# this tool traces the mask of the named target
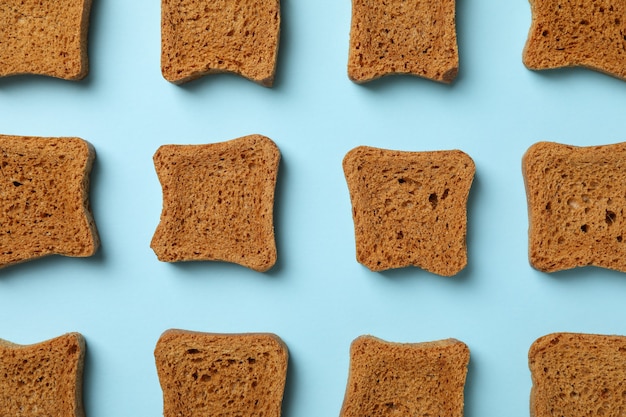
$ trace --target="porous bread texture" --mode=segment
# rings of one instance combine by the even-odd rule
[[[53,254],[78,257],[92,256],[99,247],[99,238],[89,201],[89,177],[95,157],[95,149],[91,144],[81,138],[63,137],[55,138],[0,135],[0,267],[6,266]]]
[[[624,217],[626,206],[626,197],[623,191],[626,187],[626,143],[600,146],[580,147],[550,142],[540,142],[531,146],[523,156],[522,167],[527,196],[529,223],[529,259],[532,266],[540,271],[552,272],[590,265],[626,272],[626,222]]]
[[[458,150],[418,152],[397,151],[361,146],[347,153],[343,161],[343,167],[350,194],[355,232],[357,260],[371,270],[376,271],[415,265],[438,275],[451,276],[461,271],[467,264],[466,236],[467,232],[467,201],[475,170],[474,162],[467,154]]]
[[[626,409],[626,337],[603,335],[568,333],[554,333],[539,338],[530,347],[528,355],[532,381],[530,400],[530,417],[569,416],[593,416],[622,417]]]
[[[445,83],[453,82],[458,72],[459,64],[455,19],[455,0],[352,0],[352,13],[348,67],[348,75],[351,80],[361,84],[389,74],[409,74]]]
[[[227,334],[201,333],[174,329],[166,331],[160,338],[155,349],[156,366],[163,393],[164,417],[230,415],[244,417],[280,417],[288,363],[288,348],[277,335],[267,333]]]
[[[165,79],[177,84],[185,83],[205,75],[224,72],[232,72],[268,87],[273,86],[278,51],[280,27],[280,0],[214,0],[210,2],[195,0],[162,0],[162,18],[161,22],[162,36],[161,69]]]
[[[36,74],[71,80],[82,80],[88,73],[88,38],[89,18],[92,0],[56,0],[52,1],[28,0],[5,0],[0,3],[0,76],[6,76],[24,74]]]
[[[3,416],[24,416],[84,417],[82,397],[82,387],[84,360],[86,347],[84,338],[78,333],[69,333],[62,336],[40,343],[29,345],[19,345],[0,339],[0,409]]]
[[[150,245],[160,261],[170,262],[198,260],[218,260],[236,263],[261,272],[266,271],[274,265],[277,257],[273,221],[274,196],[280,157],[280,151],[272,140],[262,135],[251,135],[224,142],[202,145],[162,145],[154,155],[154,163],[163,191],[163,208],[160,221]]]
[[[527,68],[537,70],[579,66],[590,68],[626,80],[626,2],[619,0],[530,0],[532,20],[523,54],[523,61]]]
[[[470,353],[468,348],[464,343],[454,339],[447,339],[433,342],[413,343],[397,343],[387,342],[371,336],[361,336],[353,341],[350,351],[350,366],[347,387],[340,417],[359,417],[363,416],[380,417],[393,415],[402,416],[432,416],[463,417],[464,389]]]

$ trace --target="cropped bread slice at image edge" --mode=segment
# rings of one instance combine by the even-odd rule
[[[184,83],[211,74],[226,72],[234,73],[270,88],[274,82],[280,35],[280,0],[243,0],[239,1],[219,0],[208,3],[194,0],[161,0],[161,70],[165,79],[176,84]]]
[[[386,1],[368,0],[352,0],[352,14],[350,34],[348,65],[348,76],[353,82],[364,83],[391,74],[407,74],[445,83],[451,83],[458,74],[459,63],[455,17],[455,0],[426,1],[422,0],[390,0]]]
[[[50,340],[30,345],[20,345],[0,339],[0,409],[4,416],[39,416],[84,417],[82,394],[84,360],[86,348],[85,340],[80,333],[69,333]]]
[[[0,268],[53,254],[77,257],[87,257],[95,254],[99,246],[99,238],[89,201],[90,174],[95,157],[95,148],[84,139],[68,137],[37,137],[0,135],[0,182],[2,191],[0,201]]]
[[[88,74],[88,38],[89,20],[92,0],[61,0],[49,1],[27,0],[5,0],[0,3],[0,76],[27,74],[44,75],[69,80],[81,80]]]
[[[224,261],[238,264],[260,272],[268,271],[276,262],[277,256],[273,220],[274,198],[281,152],[272,140],[262,135],[250,135],[228,141],[202,145],[162,145],[153,157],[157,174],[163,190],[163,207],[159,224],[152,239],[151,246],[160,261],[168,262],[189,261]]]
[[[189,416],[234,415],[244,417],[262,416],[267,417],[280,417],[286,380],[288,361],[288,348],[276,334],[265,333],[218,334],[172,329],[163,333],[157,343],[154,354],[158,374],[163,393],[163,417]]]
[[[555,272],[589,265],[626,272],[626,221],[624,217],[626,206],[626,196],[623,191],[626,187],[626,142],[608,145],[579,147],[551,142],[538,142],[530,147],[522,158],[522,170],[526,189],[529,221],[529,262],[535,268],[544,272]]]
[[[556,3],[552,0],[530,0],[532,19],[526,43],[523,52],[523,62],[529,70],[542,70],[567,67],[584,67],[605,73],[626,81],[626,3],[620,0],[594,1],[581,0]]]
[[[357,261],[373,271],[415,266],[442,276],[453,276],[467,266],[467,202],[475,171],[475,164],[467,154],[459,150],[414,152],[389,150],[364,146],[350,150],[343,159],[343,167],[352,205],[352,215],[354,223]]]
[[[464,343],[454,339],[448,339],[431,342],[413,343],[397,343],[384,341],[372,336],[360,336],[352,342],[350,349],[350,363],[348,381],[344,400],[339,417],[355,417],[366,416],[379,417],[391,415],[408,416],[437,416],[462,417],[464,405],[464,390],[470,355],[469,349]]]
[[[626,400],[624,382],[626,378],[626,336],[573,333],[554,333],[539,338],[531,346],[528,353],[532,382],[530,398],[530,415],[536,417],[561,416],[621,416],[626,408]]]

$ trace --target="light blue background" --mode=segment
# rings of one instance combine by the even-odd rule
[[[527,0],[457,0],[460,74],[452,86],[412,77],[391,77],[360,86],[349,81],[346,74],[351,5],[348,0],[282,0],[282,33],[275,87],[268,89],[232,75],[210,76],[180,87],[166,82],[160,74],[160,1],[94,0],[90,32],[90,75],[80,83],[29,76],[0,79],[0,134],[83,137],[96,147],[97,159],[92,176],[91,201],[102,241],[100,253],[89,259],[52,257],[0,270],[0,337],[18,343],[35,343],[71,331],[80,331],[88,341],[83,399],[88,417],[162,415],[162,399],[152,352],[160,333],[171,327],[213,332],[275,331],[289,345],[291,357],[283,413],[285,417],[339,416],[349,365],[348,344],[360,334],[372,334],[391,341],[415,342],[454,337],[468,343],[472,354],[466,386],[466,417],[528,416],[530,376],[527,366],[527,350],[536,337],[556,331],[626,334],[626,275],[593,267],[549,275],[535,271],[528,265],[526,198],[520,169],[523,152],[536,141],[549,140],[578,145],[596,145],[626,140],[626,82],[584,68],[535,73],[524,68],[521,56],[531,18]],[[279,262],[266,275],[225,263],[166,264],[158,262],[149,245],[161,212],[161,190],[151,158],[160,144],[215,143],[253,133],[268,135],[282,151],[275,209]],[[350,200],[340,164],[345,153],[359,144],[402,150],[462,149],[474,159],[477,170],[469,201],[469,266],[455,278],[444,278],[413,268],[374,274],[356,262]]]

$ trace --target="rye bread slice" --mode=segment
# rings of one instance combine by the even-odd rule
[[[376,271],[409,266],[417,266],[439,275],[450,276],[460,272],[467,264],[466,236],[467,232],[467,201],[475,170],[474,161],[466,154],[459,150],[420,152],[397,151],[361,146],[349,151],[343,161],[343,167],[350,194],[355,231],[357,260],[371,270]]]
[[[89,202],[89,177],[95,156],[95,150],[92,145],[80,138],[50,138],[0,135],[0,186],[2,191],[0,201],[0,267],[6,266],[53,254],[78,257],[93,256],[99,245],[99,238]]]
[[[600,146],[579,147],[550,142],[540,142],[531,146],[523,156],[522,167],[527,196],[529,223],[529,259],[532,267],[545,272],[552,272],[590,265],[626,272],[626,223],[623,218],[626,207],[624,164],[626,157],[626,143]]]
[[[170,262],[200,260],[206,261],[217,260],[236,263],[261,272],[266,271],[274,265],[277,257],[273,221],[274,196],[280,157],[279,149],[271,139],[260,135],[251,135],[224,142],[202,145],[165,145],[160,147],[154,155],[154,163],[163,191],[163,208],[160,221],[150,245],[160,261]]]
[[[458,73],[459,63],[455,19],[455,0],[439,0],[435,1],[419,0],[352,0],[352,13],[348,65],[348,75],[351,80],[361,84],[389,74],[409,74],[445,83],[451,83]]]
[[[392,415],[403,416],[432,416],[463,417],[464,389],[470,354],[468,347],[462,342],[452,339],[419,343],[394,343],[381,340],[371,336],[362,336],[353,341],[350,350],[350,367],[346,391],[340,417],[359,417],[363,416],[380,417]]]
[[[38,74],[70,80],[80,80],[88,74],[88,34],[91,0],[58,0],[50,1],[28,0],[3,0],[0,4],[0,76],[6,76],[24,74]]]
[[[626,410],[626,399],[624,383],[626,379],[626,337],[590,334],[564,333],[554,333],[539,338],[530,347],[528,357],[532,380],[530,399],[530,416],[535,417],[564,416],[595,416],[618,417],[623,415]]]
[[[214,0],[208,3],[196,0],[162,0],[162,18],[161,22],[162,38],[161,67],[164,78],[172,83],[181,84],[212,73],[232,72],[268,87],[273,85],[278,51],[280,27],[280,0]]]
[[[532,20],[523,54],[523,61],[527,68],[537,70],[581,66],[602,72],[626,80],[626,3],[621,0],[573,0],[565,1],[543,0],[530,0]]]
[[[3,416],[25,416],[84,417],[82,397],[83,368],[86,347],[84,338],[78,333],[70,333],[41,343],[29,345],[19,345],[0,339],[0,411]]]
[[[158,374],[163,393],[164,417],[193,416],[212,416],[223,415],[245,417],[280,417],[288,363],[288,348],[277,335],[266,333],[230,334],[203,333],[180,330],[167,330],[160,338],[155,349],[155,359]]]

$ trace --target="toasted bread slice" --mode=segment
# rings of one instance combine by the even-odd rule
[[[475,170],[474,162],[468,155],[458,150],[426,152],[413,152],[397,151],[361,146],[349,151],[342,162],[352,202],[357,261],[374,271],[411,266],[417,266],[439,275],[450,276],[460,272],[467,264],[466,232],[467,228],[467,200]]]
[[[82,394],[83,366],[86,346],[84,339],[79,333],[70,333],[47,341],[30,345],[19,345],[0,339],[0,409],[5,416],[39,416],[84,417]]]
[[[389,74],[408,74],[418,76],[445,83],[451,83],[458,73],[459,63],[455,19],[455,0],[426,1],[422,0],[352,0],[352,15],[348,64],[348,75],[351,80],[361,84]]]
[[[624,217],[626,178],[622,169],[626,155],[626,143],[601,146],[579,147],[549,142],[539,142],[530,147],[523,157],[522,168],[527,194],[529,222],[529,257],[532,267],[545,272],[552,272],[590,265],[626,272],[626,223]]]
[[[622,1],[608,1],[578,0],[556,3],[550,0],[530,0],[532,19],[527,41],[523,53],[523,61],[527,68],[537,70],[581,66],[602,72],[626,80],[626,54],[624,50],[626,31],[626,4]]]
[[[554,333],[539,338],[530,347],[528,355],[532,381],[530,401],[530,415],[534,417],[565,416],[621,416],[626,408],[626,401],[624,383],[626,379],[626,337],[602,335],[567,333]]]
[[[350,351],[350,366],[347,387],[340,417],[358,417],[363,416],[380,417],[392,415],[405,416],[434,416],[463,417],[464,389],[470,353],[468,347],[460,341],[453,339],[419,343],[394,343],[381,340],[371,336],[362,336],[353,341]]]
[[[267,87],[273,84],[278,51],[280,26],[280,7],[279,0],[214,0],[209,3],[196,0],[162,0],[162,40],[161,67],[164,78],[169,81],[178,84],[190,81],[205,75],[223,72],[233,72]]]
[[[220,260],[239,264],[258,271],[266,271],[274,265],[277,257],[273,223],[274,196],[280,155],[279,149],[269,138],[259,135],[252,135],[224,142],[204,145],[165,145],[160,147],[154,155],[155,167],[163,189],[163,209],[160,222],[153,237],[151,246],[160,261],[170,262],[200,260]]]
[[[71,80],[80,80],[88,74],[88,34],[91,0],[60,0],[50,1],[28,0],[5,0],[0,3],[0,76],[24,74],[37,74]]]
[[[49,138],[0,135],[0,176],[2,195],[0,203],[0,267],[54,254],[81,257],[93,256],[99,245],[99,239],[89,202],[89,176],[95,156],[93,145],[79,138]]]
[[[180,330],[167,330],[160,338],[155,349],[156,366],[163,393],[164,417],[229,415],[244,417],[262,416],[267,417],[280,417],[288,363],[288,348],[279,337],[273,334],[258,333],[242,334],[221,334],[203,333]]]

